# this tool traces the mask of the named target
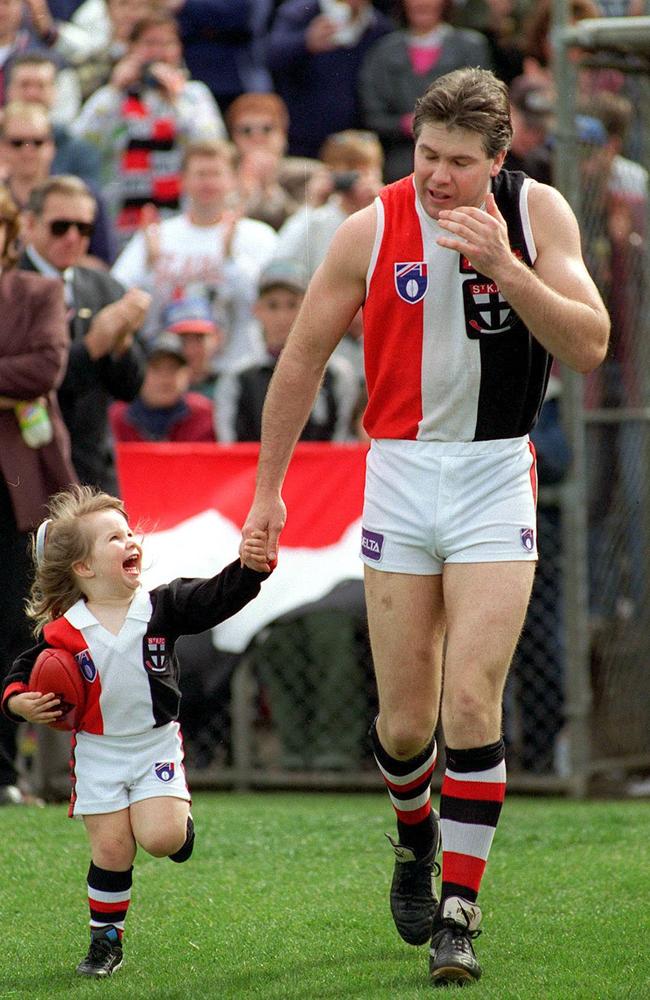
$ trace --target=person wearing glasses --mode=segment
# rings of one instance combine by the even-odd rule
[[[248,93],[240,96],[230,105],[226,114],[226,125],[239,156],[238,171],[238,189],[248,216],[269,223],[276,231],[306,201],[311,179],[323,169],[319,160],[307,157],[286,156],[289,119],[287,106],[280,96],[274,93]]]
[[[32,189],[55,172],[56,140],[49,111],[40,103],[35,100],[13,100],[5,106],[0,124],[0,168],[3,177],[19,209],[24,209]],[[93,186],[89,185],[97,203],[94,228],[89,245],[86,263],[90,266],[97,264],[102,267],[113,262],[115,251],[115,239],[103,198]]]
[[[73,463],[81,483],[93,485],[114,494],[118,489],[107,411],[113,399],[132,401],[139,391],[144,375],[144,355],[134,337],[144,322],[150,299],[148,294],[138,289],[128,291],[107,272],[82,265],[92,235],[96,212],[96,201],[89,188],[73,174],[49,177],[31,190],[23,217],[25,247],[19,262],[21,268],[58,278],[63,282],[71,344],[68,367],[57,396],[71,438]]]
[[[71,462],[69,437],[60,412],[56,391],[65,373],[69,344],[63,297],[58,281],[16,268],[16,239],[19,229],[19,211],[5,185],[0,185],[0,293],[3,321],[0,331],[0,554],[0,683],[19,653],[30,640],[30,625],[25,614],[25,601],[29,593],[31,573],[30,534],[43,518],[49,496],[76,480]],[[0,713],[0,807],[27,805],[36,802],[25,785],[18,786],[16,726]]]

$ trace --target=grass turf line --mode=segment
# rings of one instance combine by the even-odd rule
[[[135,862],[133,900],[127,921],[124,967],[108,982],[86,981],[73,972],[87,945],[86,874],[90,855],[81,823],[68,821],[63,806],[0,809],[0,908],[3,930],[0,957],[0,999],[31,1000],[109,996],[114,1000],[249,1000],[310,1000],[356,998],[371,1000],[412,1000],[433,996],[427,981],[427,948],[411,948],[397,938],[387,906],[393,855],[383,833],[393,829],[391,811],[384,795],[199,794],[193,804],[198,839],[192,861],[179,867],[140,852]],[[469,994],[477,1000],[640,1000],[650,997],[650,921],[647,904],[650,885],[649,802],[582,802],[508,798],[494,843],[480,902],[484,911],[484,933],[475,944],[485,975]]]

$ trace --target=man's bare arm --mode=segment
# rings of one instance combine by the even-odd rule
[[[375,234],[375,209],[371,206],[347,219],[337,232],[326,257],[312,278],[299,314],[278,362],[266,396],[262,421],[262,433],[255,499],[242,532],[245,539],[253,529],[268,531],[268,557],[272,560],[276,557],[277,540],[287,515],[280,494],[286,470],[297,441],[311,410],[328,360],[365,298],[365,282]]]
[[[535,337],[551,354],[577,371],[589,372],[602,362],[606,352],[610,327],[607,311],[583,261],[577,220],[565,199],[554,188],[535,183],[529,191],[529,210],[533,235],[538,249],[533,271],[517,260],[510,250],[506,226],[492,195],[488,195],[485,211],[477,208],[464,208],[442,213],[438,222],[450,235],[439,240],[440,244],[464,253],[478,270],[492,278],[506,299]]]

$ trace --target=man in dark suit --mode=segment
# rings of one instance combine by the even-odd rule
[[[0,186],[0,307],[2,318],[0,333],[0,554],[0,679],[6,675],[17,655],[34,642],[23,608],[31,583],[30,535],[45,515],[48,496],[75,481],[75,474],[71,464],[69,438],[57,404],[56,390],[62,379],[68,355],[68,334],[59,282],[15,269],[13,248],[18,230],[18,212],[6,189]],[[17,785],[17,726],[0,713],[0,805],[24,803],[25,797]],[[24,407],[31,408],[31,420],[25,418]],[[37,438],[32,435],[41,427]]]
[[[150,295],[136,288],[128,291],[105,271],[79,266],[79,262],[87,252],[96,209],[95,199],[83,181],[71,175],[50,178],[32,190],[24,216],[25,249],[20,260],[21,268],[56,277],[63,281],[71,343],[68,367],[58,394],[62,413],[71,437],[73,463],[81,482],[95,485],[113,494],[118,491],[112,442],[107,415],[109,404],[115,399],[132,401],[138,393],[144,375],[144,354],[134,337],[144,320],[150,301]]]

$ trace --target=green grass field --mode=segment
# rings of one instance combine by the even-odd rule
[[[97,998],[101,994],[116,1000],[195,1000],[362,998],[369,1000],[413,1000],[433,995],[427,983],[427,949],[405,946],[395,933],[386,902],[393,858],[383,834],[393,829],[389,804],[383,795],[200,794],[193,801],[198,841],[192,861],[181,866],[140,853],[135,865],[133,897],[127,923],[124,966],[111,981],[86,981],[73,972],[87,945],[86,875],[89,858],[83,825],[67,820],[65,806],[0,810],[1,863],[0,874],[0,998]],[[476,944],[485,975],[470,991],[475,1000],[647,1000],[650,996],[650,802],[575,802],[553,799],[512,798],[506,801],[483,888],[484,933]]]

